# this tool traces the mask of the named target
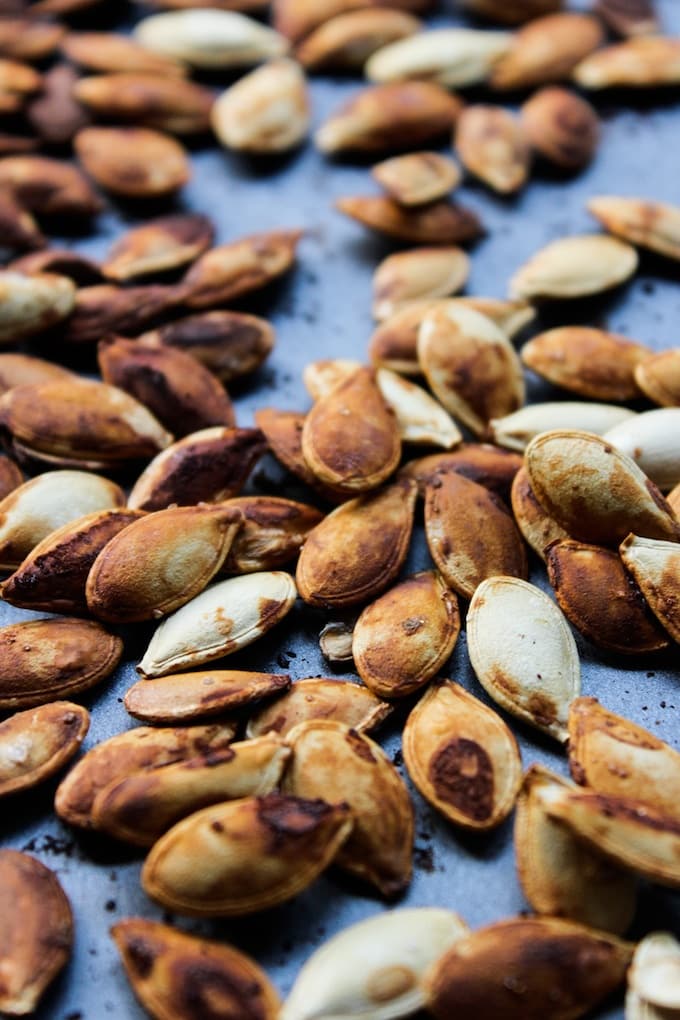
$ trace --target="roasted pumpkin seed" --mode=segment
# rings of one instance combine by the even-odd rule
[[[90,719],[88,711],[78,705],[63,701],[57,701],[13,715],[0,724],[0,797],[33,788],[60,771],[77,752],[88,731]]]
[[[61,51],[71,62],[86,70],[102,73],[136,73],[182,77],[186,77],[186,68],[182,63],[169,57],[158,54],[123,34],[100,32],[70,32],[61,42]]]
[[[222,69],[248,66],[273,57],[281,56],[288,48],[288,43],[279,33],[237,12],[211,8],[203,10],[170,11],[145,18],[137,26],[134,33],[137,41],[151,51],[186,63],[195,68]]]
[[[98,343],[102,338],[113,335],[133,336],[138,334],[176,307],[182,296],[181,289],[169,286],[151,285],[121,288],[111,284],[83,287],[77,292],[75,307],[62,334],[64,340],[70,344]]]
[[[339,211],[362,224],[387,236],[412,243],[427,245],[452,245],[476,238],[483,230],[476,214],[469,209],[443,200],[416,207],[406,207],[385,196],[343,197],[336,201],[336,207]]]
[[[73,92],[78,77],[74,69],[64,64],[57,64],[44,75],[42,92],[30,102],[26,110],[26,116],[31,126],[44,144],[55,146],[70,145],[77,133],[91,123],[90,115],[75,98]]]
[[[4,393],[17,386],[34,384],[57,379],[73,378],[73,374],[67,369],[50,361],[24,354],[16,353],[0,353],[0,393]]]
[[[521,189],[528,182],[531,155],[520,120],[516,115],[499,106],[476,104],[465,108],[458,119],[455,132],[455,149],[465,169],[485,183],[493,190],[502,194],[511,194]]]
[[[273,496],[244,496],[230,500],[224,505],[240,511],[243,516],[243,522],[235,537],[222,569],[228,573],[251,573],[256,571],[277,569],[286,565],[297,556],[309,533],[323,518],[321,512],[309,505]]]
[[[462,441],[462,434],[448,413],[427,391],[400,375],[385,368],[377,368],[376,380],[381,393],[387,404],[394,412],[402,442],[408,443],[440,446],[447,449],[457,446]]]
[[[650,355],[635,367],[635,380],[638,386],[651,401],[663,407],[680,407],[680,348],[675,348]]]
[[[469,258],[459,247],[434,247],[430,248],[418,248],[389,256],[380,263],[373,276],[373,315],[379,321],[390,318],[394,314],[415,301],[434,299],[454,294],[465,286],[469,271]]]
[[[481,83],[487,80],[495,64],[508,52],[512,38],[509,33],[484,31],[460,28],[441,28],[425,31],[386,46],[374,53],[365,66],[365,74],[371,81],[383,83],[415,79],[432,81],[449,88],[459,88]]]
[[[521,467],[516,474],[512,484],[511,495],[511,504],[516,523],[526,542],[542,560],[546,561],[546,550],[551,543],[569,539],[569,535],[543,508],[537,499],[530,482],[528,473],[525,467]]]
[[[444,453],[434,454],[408,462],[399,472],[399,477],[411,478],[418,483],[420,495],[424,497],[427,485],[441,472],[454,471],[488,489],[507,502],[513,479],[522,466],[522,458],[515,454],[489,444],[462,443],[455,451]]]
[[[183,187],[191,178],[191,167],[186,151],[175,139],[151,129],[134,127],[119,128],[89,127],[78,132],[74,141],[74,147],[79,160],[89,175],[104,189],[116,195],[135,198],[155,198],[173,193]]]
[[[259,673],[234,670],[210,670],[201,672],[176,674],[151,681],[142,680],[133,685],[127,692],[124,699],[125,707],[131,715],[146,722],[170,724],[177,722],[182,723],[223,713],[249,705],[263,698],[280,694],[290,688],[290,677],[286,675]]]
[[[246,733],[247,737],[255,737],[271,731],[285,737],[298,723],[321,719],[331,719],[342,723],[361,733],[369,732],[378,727],[391,711],[391,706],[378,698],[363,685],[344,680],[325,678],[310,678],[296,681],[285,693],[270,704],[253,714],[248,722]]]
[[[549,15],[532,20],[515,35],[510,50],[495,65],[491,75],[490,84],[492,88],[507,90],[528,88],[565,79],[579,62],[600,46],[604,38],[602,27],[597,18],[576,12],[563,12]]]
[[[303,233],[299,230],[281,230],[252,235],[208,251],[190,268],[183,281],[183,300],[189,307],[199,309],[226,304],[237,297],[263,287],[289,270],[295,262],[297,245]]]
[[[45,331],[68,317],[75,305],[76,290],[72,281],[65,277],[46,273],[29,276],[6,271],[0,273],[0,343],[12,343]]]
[[[19,203],[27,209],[39,215],[82,218],[92,217],[102,209],[102,203],[85,176],[75,166],[56,159],[37,155],[15,155],[3,158],[0,162],[0,186],[8,187]]]
[[[369,57],[377,50],[386,45],[414,34],[420,30],[422,23],[407,12],[388,8],[378,9],[369,6],[365,9],[351,10],[326,20],[315,29],[296,47],[295,54],[297,60],[308,70],[346,69],[361,69]]]
[[[541,433],[558,429],[577,429],[602,435],[615,426],[634,417],[634,413],[628,409],[609,404],[568,401],[556,401],[532,404],[502,418],[491,420],[490,427],[494,441],[501,446],[511,450],[523,451],[531,440]]]
[[[578,64],[573,73],[574,80],[583,88],[596,90],[605,88],[620,87],[648,88],[675,85],[680,81],[680,39],[659,35],[648,36],[641,36],[629,39],[624,42],[601,49],[590,55]]]
[[[640,199],[611,196],[601,196],[590,199],[587,205],[588,211],[611,233],[631,243],[651,250],[674,259],[680,259],[680,207],[670,204]]]
[[[429,0],[273,0],[273,21],[275,28],[295,43],[310,33],[320,25],[341,14],[367,7],[383,7],[416,13],[425,11],[429,5]]]
[[[212,245],[214,234],[212,223],[207,217],[197,214],[178,214],[157,219],[126,232],[111,248],[102,266],[102,270],[105,276],[117,282],[122,282],[179,268],[193,261]]]
[[[605,433],[603,438],[631,458],[652,481],[664,492],[671,489],[680,482],[680,450],[675,439],[680,428],[680,407],[669,407],[641,413],[611,428]]]
[[[203,133],[210,128],[210,113],[214,100],[212,92],[206,88],[182,78],[175,78],[154,74],[129,72],[98,75],[79,79],[74,88],[75,98],[96,115],[179,135]]]
[[[311,107],[305,75],[298,62],[287,59],[279,59],[270,62],[241,78],[218,98],[213,107],[211,116],[213,128],[220,143],[226,148],[256,154],[282,153],[299,146],[307,136],[311,118]]]
[[[394,201],[404,206],[418,206],[443,198],[460,184],[461,177],[460,168],[453,160],[436,152],[414,152],[388,159],[374,166],[371,172],[373,177]]]
[[[678,596],[679,581],[678,572],[680,565],[680,550],[675,542],[660,541],[632,534],[624,540],[619,550],[625,567],[632,575],[642,592],[650,608],[664,628],[676,642],[680,643],[680,602]]]
[[[643,1020],[644,1016],[651,1020],[671,1020],[680,1009],[680,945],[672,933],[656,932],[648,935],[638,944],[628,975],[629,992],[626,1001],[626,1020]],[[629,1012],[629,997],[634,998],[639,1006],[639,1012]]]

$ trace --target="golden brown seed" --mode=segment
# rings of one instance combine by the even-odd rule
[[[73,373],[67,369],[50,361],[24,354],[14,353],[1,353],[0,358],[0,393],[4,393],[17,386],[35,384],[57,379],[73,378]]]
[[[70,824],[84,828],[92,828],[92,806],[98,793],[110,784],[125,776],[180,760],[188,760],[200,755],[220,752],[229,746],[236,733],[236,725],[228,721],[212,725],[172,728],[138,727],[103,741],[87,752],[60,783],[55,798],[55,809],[59,817]]]
[[[92,615],[99,619],[119,624],[160,618],[180,607],[200,593],[220,569],[242,520],[241,512],[230,507],[199,504],[193,507],[175,507],[142,516],[110,540],[97,556],[88,575],[86,589],[87,604]]]
[[[593,198],[587,203],[588,211],[611,233],[631,243],[654,251],[673,259],[680,259],[680,207],[670,204],[633,198],[601,196]]]
[[[20,608],[63,614],[88,615],[85,587],[91,566],[106,544],[122,530],[141,516],[140,510],[112,509],[87,514],[56,529],[36,545],[15,571],[1,586],[3,600]]]
[[[366,492],[382,484],[395,471],[401,456],[401,441],[394,413],[385,401],[376,382],[374,369],[362,367],[315,404],[305,421],[302,433],[302,452],[307,465],[316,477],[323,483],[351,494]]]
[[[114,128],[90,127],[82,130],[75,136],[74,145],[76,154],[87,173],[103,188],[117,195],[136,198],[154,198],[171,194],[185,185],[191,177],[191,169],[186,150],[174,139],[150,128]]]
[[[160,510],[175,504],[188,506],[203,502],[217,502],[238,495],[255,464],[266,450],[266,444],[260,429],[244,429],[213,427],[190,435],[170,446],[151,461],[134,485],[128,500],[129,507],[150,511]]]
[[[425,483],[425,533],[431,556],[448,585],[462,597],[470,599],[481,581],[499,574],[527,579],[528,571],[526,551],[520,534],[507,507],[494,493],[454,471],[442,471]]]
[[[630,534],[621,545],[619,551],[626,568],[638,584],[651,610],[665,629],[676,642],[680,643],[680,606],[679,591],[680,583],[678,571],[680,566],[680,551],[677,545],[677,536],[675,542],[661,541]]]
[[[135,341],[119,338],[101,341],[98,350],[98,361],[103,381],[129,394],[147,408],[161,424],[178,437],[216,426],[234,427],[235,415],[230,398],[221,383],[209,370],[183,351],[165,347],[154,349],[141,346]]]
[[[466,10],[496,22],[512,25],[519,24],[552,12],[557,10],[562,6],[563,0],[510,0],[462,0],[462,5]]]
[[[522,466],[522,458],[516,454],[489,444],[462,443],[455,451],[430,455],[409,462],[400,469],[399,477],[413,478],[419,485],[419,495],[424,497],[427,484],[441,472],[453,471],[488,489],[507,502],[514,477]]]
[[[263,570],[273,570],[286,565],[297,556],[309,533],[323,518],[323,514],[312,506],[274,496],[244,496],[229,500],[225,505],[240,511],[243,516],[243,523],[235,537],[222,569],[228,573],[248,573]]]
[[[85,472],[67,471],[48,471],[18,487],[0,502],[0,566],[4,569],[15,570],[41,541],[57,529],[77,520],[85,515],[122,506],[125,498],[121,489],[108,479]],[[66,492],[70,495],[67,501],[63,498]]]
[[[460,183],[461,173],[457,164],[451,159],[434,152],[414,152],[401,156],[393,157],[375,165],[371,171],[374,178],[394,201],[404,206],[418,206],[443,198]]]
[[[24,481],[24,475],[16,463],[9,457],[0,453],[0,502],[4,500],[8,495],[19,487]]]
[[[520,120],[512,113],[501,107],[477,104],[466,107],[458,119],[455,132],[455,149],[465,169],[479,178],[492,189],[502,194],[511,194],[521,189],[527,183],[530,167],[530,152]]]
[[[112,335],[136,335],[177,306],[182,297],[181,289],[169,286],[153,285],[120,288],[111,284],[83,287],[77,292],[75,308],[63,332],[63,339],[69,343],[93,343]]]
[[[489,318],[466,306],[447,304],[433,309],[426,313],[419,330],[417,350],[419,363],[433,392],[446,409],[478,435],[484,435],[491,419],[516,410],[524,403],[525,389],[520,362],[514,349],[505,335]]]
[[[453,823],[474,830],[487,830],[500,824],[512,811],[521,783],[521,759],[516,740],[500,716],[452,681],[437,680],[409,715],[403,735],[404,759],[410,776],[425,799]]]
[[[463,250],[457,247],[421,247],[388,256],[378,266],[373,277],[373,317],[380,321],[389,318],[397,312],[416,301],[445,297],[458,291],[465,285],[469,272],[469,259]]]
[[[566,920],[547,918],[512,918],[480,929],[458,942],[431,970],[428,977],[428,1008],[438,1020],[447,1020],[459,1014],[490,1020],[571,1020],[584,1014],[614,991],[623,981],[632,956],[633,946],[605,933]]]
[[[146,722],[171,724],[175,722],[185,723],[213,715],[222,715],[228,711],[250,705],[263,698],[270,697],[285,691],[290,687],[290,677],[285,675],[249,672],[236,670],[209,670],[200,672],[179,674],[150,681],[142,680],[133,685],[127,692],[124,700],[126,708],[131,715]]]
[[[677,84],[680,80],[680,39],[662,36],[640,36],[595,52],[578,64],[574,71],[573,76],[577,84],[584,88],[593,90],[615,87],[657,87]]]
[[[405,479],[382,490],[344,503],[325,518],[309,535],[299,558],[296,579],[301,598],[310,605],[339,608],[364,603],[383,592],[397,576],[407,552],[412,530],[417,489],[416,483]]]
[[[511,714],[563,741],[568,737],[566,727],[569,705],[580,693],[580,663],[575,641],[564,617],[549,597],[538,588],[519,578],[498,576],[482,581],[472,599],[467,618],[468,648],[471,662],[478,679],[489,695]]]
[[[487,80],[495,64],[509,49],[511,38],[509,33],[484,31],[458,27],[430,29],[384,47],[372,55],[365,66],[365,74],[371,81],[384,83],[404,81],[409,79],[424,80],[437,83],[448,88],[458,88],[482,83]]]
[[[297,60],[309,71],[324,69],[361,69],[368,58],[381,47],[418,32],[422,25],[421,21],[404,11],[389,9],[375,9],[370,6],[364,10],[349,11],[326,20],[315,29],[296,47],[295,54]]]
[[[0,956],[3,962],[2,984],[0,988],[0,1010],[11,1015],[23,1015],[33,1012],[46,989],[69,960],[73,939],[73,917],[69,902],[55,874],[34,857],[9,849],[1,849],[0,854],[0,911],[3,921],[0,931]]]
[[[608,710],[593,697],[580,697],[572,703],[569,719],[569,765],[572,776],[578,783],[604,795],[642,801],[661,813],[676,815],[680,788],[680,754],[653,734],[627,719]]]
[[[190,134],[201,133],[209,129],[213,95],[208,89],[183,79],[136,73],[116,73],[83,78],[78,81],[74,89],[75,97],[96,115],[104,116],[108,119],[130,122],[174,134]]]
[[[261,1020],[275,1020],[279,1010],[278,994],[263,971],[249,957],[230,946],[183,933],[169,926],[141,918],[129,918],[114,924],[111,933],[120,953],[127,976],[140,1003],[151,1015],[166,1019],[194,1014],[207,1016],[217,1008],[226,1016],[241,1016]]]
[[[292,41],[298,41],[322,24],[343,13],[369,7],[383,7],[416,13],[424,12],[429,7],[429,0],[375,0],[273,0],[273,21],[275,28]]]
[[[0,628],[0,708],[4,710],[25,708],[50,702],[88,690],[111,675],[120,660],[123,649],[123,641],[93,622],[67,618],[30,620]]]
[[[511,492],[511,503],[515,520],[525,540],[541,559],[546,560],[546,550],[551,543],[569,539],[569,535],[543,508],[537,499],[530,483],[526,467],[521,466],[513,481]]]
[[[637,251],[629,245],[610,237],[599,235],[575,235],[552,242],[538,252],[516,272],[510,282],[510,292],[513,297],[531,300],[539,298],[565,299],[582,297],[601,292],[622,284],[634,274],[638,265]]]
[[[331,805],[321,800],[309,800],[277,794],[259,798],[249,798],[204,809],[177,824],[155,844],[145,862],[142,872],[142,886],[147,894],[168,908],[191,916],[242,916],[286,902],[311,884],[330,863],[352,830],[353,820],[346,804]],[[201,859],[201,868],[194,866],[197,858]]]
[[[172,442],[172,437],[143,405],[121,390],[96,381],[74,378],[18,387],[0,398],[0,417],[16,443],[39,460],[44,459],[49,463],[73,466],[82,463],[93,469],[140,458],[152,457]]]
[[[192,262],[211,246],[215,233],[211,222],[206,216],[195,214],[178,214],[161,218],[128,231],[114,243],[102,265],[102,271],[106,277],[117,282],[122,282],[179,268]]]
[[[621,453],[599,436],[575,430],[555,430],[536,437],[527,447],[525,459],[531,485],[541,505],[573,538],[596,545],[617,546],[631,531],[649,538],[680,540],[680,528],[656,486],[645,476],[632,459]]]
[[[40,215],[59,216],[90,217],[101,210],[103,204],[85,176],[73,165],[48,157],[33,155],[16,155],[3,158],[0,162],[0,185],[9,188],[19,203],[26,208]]]
[[[102,73],[129,73],[148,74],[175,77],[186,77],[186,66],[172,58],[155,53],[126,36],[118,33],[92,32],[71,32],[61,41],[61,51],[73,63],[86,70]]]
[[[273,454],[289,471],[318,492],[330,502],[337,502],[347,497],[322,485],[307,465],[302,452],[302,434],[306,417],[305,412],[281,411],[271,408],[264,408],[256,411],[254,416],[256,424],[262,431]]]
[[[460,629],[460,617],[456,598],[436,572],[426,571],[407,578],[368,606],[359,617],[353,631],[352,652],[357,671],[364,682],[376,695],[386,698],[406,696],[419,689],[437,674],[453,652]]]
[[[73,282],[66,277],[46,273],[30,276],[8,271],[0,272],[0,343],[13,343],[45,331],[68,317],[74,307],[76,292]]]
[[[576,13],[557,13],[533,20],[515,35],[510,51],[495,66],[492,72],[490,82],[492,88],[503,89],[522,89],[566,79],[578,63],[602,43],[604,35],[600,22],[592,16]]]
[[[57,701],[13,715],[0,724],[0,797],[33,788],[58,772],[77,752],[88,731],[90,718],[87,710],[78,705],[63,701]]]
[[[285,693],[270,704],[254,713],[249,719],[246,732],[247,737],[256,737],[271,731],[285,737],[299,723],[322,719],[330,719],[340,722],[361,733],[369,732],[378,727],[391,712],[391,706],[380,700],[363,685],[349,681],[326,678],[310,678],[296,681]]]
[[[437,244],[451,245],[476,238],[483,230],[476,214],[467,208],[442,200],[420,207],[404,207],[389,198],[381,196],[339,198],[336,202],[336,207],[339,211],[369,228],[394,238],[416,244],[432,245]]]
[[[279,571],[255,573],[232,578],[213,585],[193,598],[159,625],[138,668],[139,674],[148,678],[165,675],[224,657],[253,642],[282,620],[293,607],[297,594],[294,580],[289,574]]]
[[[642,594],[626,572],[618,554],[611,550],[567,540],[552,544],[545,552],[549,579],[561,609],[572,624],[596,645],[621,654],[640,654],[668,647],[668,638],[652,616]]]
[[[302,144],[308,133],[311,117],[310,99],[304,72],[296,61],[282,58],[270,62],[242,77],[216,100],[211,115],[213,129],[219,142],[228,149],[256,154],[269,154],[286,152]]]
[[[525,365],[553,384],[585,397],[603,401],[628,401],[640,397],[640,392],[634,377],[635,366],[652,353],[649,348],[619,335],[598,329],[576,326],[554,328],[533,338],[521,349],[521,358]]]
[[[26,116],[32,127],[44,144],[58,146],[69,145],[77,133],[91,123],[89,114],[73,95],[73,90],[78,77],[74,69],[67,64],[57,64],[43,76],[43,87],[40,95],[32,100],[26,110]]]
[[[4,18],[0,24],[0,55],[5,58],[35,62],[40,61],[51,55],[57,47],[65,33],[65,29],[59,24],[33,20],[29,18]]]
[[[328,118],[315,135],[316,146],[326,155],[349,151],[378,152],[395,148],[414,148],[450,132],[461,109],[461,101],[433,82],[415,81],[373,86],[362,90]]]
[[[212,249],[205,254],[190,268],[183,281],[183,302],[190,307],[198,309],[226,304],[236,297],[261,288],[288,271],[295,262],[297,245],[303,232],[295,230],[281,230],[252,235],[235,242]]]
[[[680,519],[680,483],[667,495],[667,501],[679,521]]]
[[[3,247],[13,251],[30,251],[43,247],[46,242],[35,219],[16,199],[9,188],[2,186],[0,190],[0,229],[3,242]]]
[[[654,0],[596,0],[595,8],[596,12],[613,31],[625,37],[631,37],[641,35],[659,35],[659,25],[654,8]]]
[[[369,738],[334,720],[316,720],[301,723],[288,733],[287,740],[294,752],[284,777],[284,789],[298,796],[313,798],[322,791],[334,803],[344,802],[349,805],[354,823],[351,833],[334,861],[343,869],[375,886],[384,897],[391,897],[402,891],[411,880],[414,816],[413,808],[406,786],[382,749]]]
[[[140,337],[138,343],[152,348],[163,346],[180,349],[193,356],[225,383],[255,371],[265,360],[273,349],[275,337],[273,327],[265,320],[249,314],[224,310],[209,312],[187,317],[165,325]]]
[[[403,443],[430,445],[450,449],[460,444],[462,437],[460,430],[446,410],[426,390],[400,375],[385,368],[377,368],[376,379],[380,390],[389,407],[394,411],[399,432]]]
[[[545,810],[543,800],[544,793],[554,787],[570,788],[570,783],[539,765],[532,765],[526,774],[517,805],[514,830],[514,839],[518,876],[524,893],[532,908],[539,914],[566,918],[617,934],[622,934],[629,928],[635,911],[637,896],[637,883],[635,878],[577,840],[565,826],[549,817]]]
[[[600,137],[600,123],[594,108],[582,98],[569,90],[557,87],[546,87],[537,91],[521,108],[522,128],[531,147],[547,160],[567,170],[578,170],[588,164],[594,156]]]
[[[680,407],[680,347],[650,355],[635,366],[635,380],[638,386],[650,400],[663,407]]]
[[[118,839],[139,846],[150,847],[174,824],[202,808],[243,797],[260,796],[270,793],[279,783],[291,751],[279,737],[271,734],[252,740],[235,743],[223,751],[161,766],[125,777],[104,788],[95,798],[92,814],[94,828]]]

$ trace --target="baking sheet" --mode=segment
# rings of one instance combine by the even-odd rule
[[[194,178],[177,202],[157,208],[111,205],[100,219],[97,235],[64,241],[86,254],[101,257],[114,236],[153,212],[184,209],[206,212],[216,220],[218,244],[257,230],[305,226],[298,268],[287,279],[238,306],[270,317],[277,329],[277,345],[267,365],[233,393],[240,425],[250,425],[256,407],[307,408],[310,402],[300,380],[304,364],[319,357],[364,357],[371,332],[371,275],[378,261],[394,248],[332,210],[335,197],[374,192],[367,163],[326,161],[311,145],[286,159],[254,161],[199,145],[194,152]],[[61,824],[51,809],[55,781],[29,795],[2,802],[0,845],[29,851],[56,871],[71,900],[77,922],[74,959],[44,999],[36,1017],[58,1020],[140,1019],[146,1015],[132,996],[107,929],[115,920],[131,915],[169,920],[185,930],[231,941],[263,964],[282,994],[288,991],[302,962],[328,936],[387,907],[332,871],[289,904],[256,917],[227,922],[197,922],[165,914],[146,898],[139,885],[141,855],[111,841],[84,835]],[[470,183],[460,190],[460,199],[480,213],[489,232],[472,250],[472,271],[466,294],[503,297],[512,272],[541,245],[562,235],[598,229],[584,208],[587,198],[596,194],[627,194],[680,202],[680,89],[659,94],[594,96],[603,120],[603,140],[593,165],[575,179],[540,166],[521,197],[505,201]],[[511,821],[486,837],[462,833],[438,817],[411,787],[417,814],[414,880],[400,906],[444,905],[459,911],[473,928],[527,909],[515,875]],[[622,659],[595,649],[576,634],[583,670],[583,691],[679,747],[680,649],[641,661]],[[660,349],[680,343],[679,265],[643,254],[639,274],[628,287],[607,296],[551,310],[535,328],[579,322],[610,328]],[[256,644],[223,662],[227,667],[289,672],[293,678],[333,674],[319,652],[317,635],[329,616],[298,605],[286,621]],[[111,681],[82,701],[93,713],[85,748],[134,725],[120,702],[154,628],[141,626],[128,633],[127,661]],[[680,934],[680,902],[673,892],[645,885],[633,934],[664,927]],[[553,742],[511,720],[520,741],[525,767],[536,760],[566,774],[566,760]],[[350,79],[312,79],[315,125],[362,85]],[[464,632],[445,673],[488,702],[469,667]],[[267,457],[254,472],[253,491],[280,493],[284,473]],[[377,736],[402,772],[399,734],[406,712],[402,707]],[[680,4],[675,0],[658,0],[666,33],[680,34]],[[404,572],[430,565],[419,532]],[[532,378],[528,389],[531,400],[559,398],[567,395]],[[0,604],[0,624],[29,618],[33,615]],[[611,1019],[624,1016],[620,1000],[596,1014]],[[546,588],[543,569],[534,558],[532,580]]]

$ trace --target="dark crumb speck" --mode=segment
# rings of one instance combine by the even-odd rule
[[[640,707],[642,711],[646,711],[648,710],[648,706],[644,705]]]
[[[433,850],[429,847],[422,847],[416,846],[414,849],[414,863],[417,868],[430,874],[434,872],[435,868]]]
[[[397,749],[394,753],[392,757],[392,761],[395,766],[400,767],[403,763],[403,755],[401,749]]]
[[[51,854],[58,856],[72,857],[75,850],[75,845],[73,841],[65,838],[54,836],[48,833],[39,838],[33,838],[21,848],[24,851]]]
[[[666,703],[665,701],[661,701],[660,703],[660,707],[663,709],[667,708],[666,707]]]
[[[164,923],[168,925],[172,925],[175,919],[173,914],[169,912],[164,912],[162,919]]]
[[[648,679],[649,678],[654,678],[655,676],[655,672],[653,671],[647,671],[646,675]]]
[[[276,661],[280,668],[287,669],[290,663],[290,660],[286,654],[282,653],[277,656]]]
[[[116,910],[117,905],[116,900],[110,899],[105,902],[105,910],[108,912],[112,912]]]
[[[81,1011],[78,1010],[67,1014],[64,1018],[64,1020],[82,1020],[83,1015]]]

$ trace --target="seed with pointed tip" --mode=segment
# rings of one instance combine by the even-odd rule
[[[283,736],[300,723],[318,719],[331,719],[342,723],[361,733],[367,733],[378,727],[391,713],[392,708],[387,702],[382,701],[363,685],[355,682],[321,677],[297,680],[283,695],[264,708],[254,713],[248,721],[246,735],[251,738],[269,732],[275,732]]]
[[[124,699],[126,710],[137,719],[156,724],[184,723],[214,715],[220,715],[286,691],[290,686],[290,678],[286,675],[259,673],[235,670],[209,670],[166,676],[150,682],[145,680],[137,681],[127,692]]]

